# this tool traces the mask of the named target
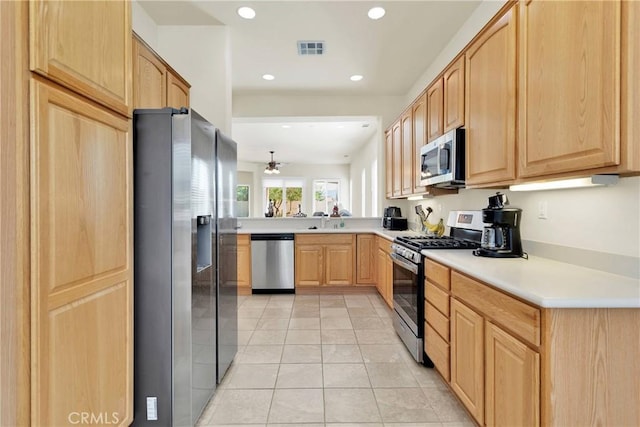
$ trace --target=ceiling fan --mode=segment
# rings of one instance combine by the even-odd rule
[[[274,151],[270,151],[271,157],[270,163],[269,161],[264,171],[265,174],[278,174],[280,173],[279,168],[281,165],[281,163],[275,162],[273,158]]]

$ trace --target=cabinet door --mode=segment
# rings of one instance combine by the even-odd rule
[[[403,195],[407,195],[412,194],[414,179],[414,170],[413,165],[414,161],[413,150],[413,137],[412,114],[411,108],[401,116],[401,141],[402,160],[401,164],[402,168],[402,176],[401,180],[402,187],[401,191]]]
[[[324,268],[323,257],[323,247],[320,245],[296,245],[295,254],[295,285],[300,286],[311,285],[318,286],[323,283],[323,272]]]
[[[487,322],[485,343],[486,353],[486,373],[485,377],[486,407],[486,426],[538,426],[540,418],[540,403],[539,398],[540,376],[539,354],[534,351],[494,324]]]
[[[426,187],[421,185],[421,149],[426,143],[426,130],[427,116],[426,93],[423,93],[415,102],[412,107],[413,137],[413,154],[414,158],[413,162],[414,168],[413,181],[414,179],[413,190],[414,194],[422,193],[426,191]]]
[[[134,79],[133,83],[134,93],[134,108],[162,108],[167,106],[167,91],[166,87],[167,77],[167,71],[163,62],[149,49],[135,37],[133,38],[134,54]]]
[[[131,87],[131,3],[125,0],[109,1],[53,1],[35,0],[30,3],[29,11],[30,25],[30,64],[31,70],[86,96],[124,115],[128,115],[132,100]]]
[[[189,86],[186,82],[169,70],[167,73],[167,106],[179,109],[182,107],[189,107]]]
[[[377,271],[376,283],[376,287],[378,292],[382,298],[386,301],[385,297],[386,283],[386,258],[388,257],[386,253],[382,248],[378,247],[377,254],[376,273]]]
[[[376,279],[374,256],[376,247],[375,243],[376,241],[374,235],[362,234],[364,235],[357,235],[356,240],[357,263],[356,268],[356,284],[371,284],[375,283]]]
[[[520,165],[519,176],[530,177],[614,165],[620,163],[620,98],[619,81],[620,59],[620,1],[590,2],[560,2],[528,1],[520,3],[520,26],[521,32],[520,59],[520,140],[519,145]]]
[[[251,279],[251,258],[250,235],[238,235],[237,243],[237,279],[238,293],[244,295],[251,294],[251,288],[252,284]]]
[[[33,395],[31,424],[36,425],[68,425],[71,412],[99,412],[117,415],[120,424],[127,425],[132,421],[133,314],[132,297],[132,144],[129,132],[130,122],[120,116],[36,78],[31,80],[31,116],[33,132],[31,136],[31,206],[32,210],[31,237],[32,358],[31,368]]]
[[[390,308],[393,309],[393,262],[391,258],[387,252],[385,255],[385,281],[384,298]]]
[[[393,180],[392,193],[393,197],[398,197],[402,195],[402,129],[400,121],[398,121],[393,125],[392,132],[392,147],[393,153],[392,157],[393,161]]]
[[[394,168],[393,153],[393,132],[392,128],[387,130],[385,134],[385,171],[386,193],[386,197],[389,198],[393,197],[393,172]]]
[[[464,65],[464,56],[462,56],[445,71],[443,79],[444,85],[444,132],[464,126],[464,88],[465,84]]]
[[[443,100],[444,95],[443,86],[443,79],[440,78],[430,86],[427,90],[427,142],[430,142],[443,134],[443,107],[444,109]]]
[[[354,283],[353,278],[353,272],[354,268],[353,261],[354,256],[353,245],[327,245],[325,248],[325,285],[351,285]]]
[[[490,27],[470,46],[465,55],[466,89],[466,142],[467,152],[466,183],[472,185],[510,182],[515,178],[516,108],[516,9],[512,7],[494,24]]]
[[[481,426],[484,421],[484,347],[483,318],[463,304],[452,298],[451,305],[451,343],[451,387],[458,397]]]

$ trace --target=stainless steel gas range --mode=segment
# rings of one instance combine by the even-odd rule
[[[450,235],[441,237],[417,235],[409,235],[397,237],[392,245],[393,279],[394,328],[416,361],[433,368],[433,364],[424,350],[424,257],[421,253],[422,250],[445,249],[474,250],[480,246],[483,225],[481,211],[454,211],[449,214],[447,224],[450,228]]]

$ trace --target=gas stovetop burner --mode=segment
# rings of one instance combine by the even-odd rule
[[[435,236],[401,236],[396,238],[396,242],[417,251],[425,249],[475,249],[480,247],[480,243],[467,240],[458,239],[447,236],[443,236],[439,237]]]

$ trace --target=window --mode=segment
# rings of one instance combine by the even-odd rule
[[[249,217],[249,185],[237,185],[237,195],[236,199],[237,217]]]
[[[303,181],[299,179],[291,179],[286,178],[282,179],[263,179],[263,200],[264,212],[268,212],[269,202],[273,200],[274,210],[274,217],[290,217],[299,211],[303,198]]]
[[[314,180],[313,190],[314,188],[313,212],[319,212],[330,213],[332,210],[334,205],[338,203],[340,198],[340,183],[338,179],[328,179],[326,180]]]

